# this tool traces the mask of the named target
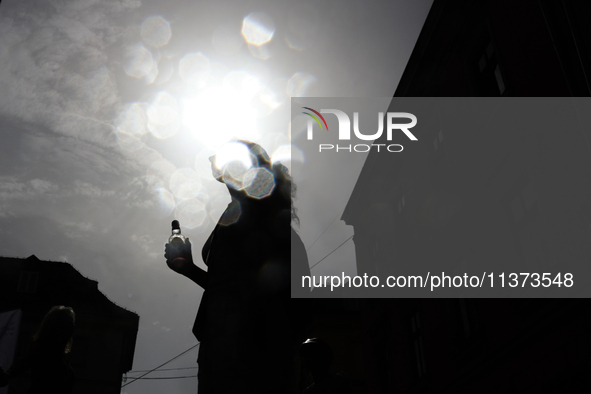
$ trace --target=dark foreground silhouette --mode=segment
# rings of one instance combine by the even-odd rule
[[[177,248],[167,244],[165,251],[168,267],[189,278],[205,290],[192,332],[200,342],[198,382],[200,394],[271,393],[283,394],[291,391],[292,342],[289,306],[290,296],[290,244],[293,233],[290,224],[296,217],[291,203],[293,190],[290,178],[285,167],[280,164],[272,165],[266,152],[258,145],[244,141],[235,141],[239,148],[233,160],[220,165],[219,154],[211,158],[213,175],[217,180],[226,184],[232,199],[203,248],[202,257],[209,270],[205,271],[193,264],[190,242]],[[240,164],[245,162],[240,152],[246,152],[256,176],[247,186],[243,179]]]
[[[305,341],[300,347],[300,355],[305,366],[312,375],[314,382],[303,391],[303,394],[349,394],[351,385],[349,376],[344,372],[331,373],[330,369],[333,359],[333,355],[332,350],[326,342],[318,338],[312,338]]]
[[[46,315],[34,337],[34,342],[22,358],[18,360],[5,372],[0,369],[0,387],[6,386],[11,379],[30,370],[32,384],[26,394],[32,394],[51,393],[68,394],[72,393],[75,378],[74,373],[68,362],[67,357],[71,349],[75,324],[75,315],[72,308],[61,306],[54,306]]]

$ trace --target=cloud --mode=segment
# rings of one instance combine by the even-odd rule
[[[0,217],[16,216],[15,212],[25,215],[38,214],[42,213],[54,217],[51,213],[53,207],[59,210],[67,205],[78,206],[91,202],[96,203],[100,202],[100,206],[107,207],[120,206],[126,209],[135,208],[146,210],[154,208],[156,196],[148,190],[147,182],[140,177],[134,178],[130,181],[123,179],[106,187],[104,182],[98,184],[81,180],[70,181],[59,185],[49,180],[37,178],[29,180],[23,180],[14,175],[9,176],[0,176]]]
[[[52,130],[59,133],[91,136],[90,132],[74,128],[68,117],[70,114],[97,119],[99,125],[104,112],[117,101],[117,92],[113,88],[107,93],[101,92],[102,86],[109,86],[106,80],[102,84],[88,85],[96,75],[102,76],[107,80],[113,77],[108,67],[108,59],[104,52],[105,42],[102,32],[106,26],[103,21],[95,20],[93,25],[85,25],[80,22],[90,10],[79,10],[73,14],[70,8],[59,5],[52,10],[50,6],[40,7],[32,5],[22,12],[28,1],[4,3],[0,20],[0,33],[3,39],[0,43],[0,51],[2,62],[0,74],[0,87],[3,92],[0,102],[0,114],[14,116],[29,122],[50,125]]]
[[[155,259],[160,257],[163,254],[155,251],[155,249],[160,249],[160,244],[154,241],[154,239],[150,236],[145,234],[141,235],[131,234],[131,241],[147,254],[151,259]]]
[[[26,124],[37,125],[37,139],[71,138],[72,140],[59,140],[59,151],[73,148],[76,156],[99,166],[102,171],[114,172],[103,158],[119,164],[127,164],[131,160],[141,163],[155,153],[138,152],[131,156],[119,147],[115,136],[113,119],[123,106],[117,82],[117,75],[122,72],[118,53],[135,34],[134,29],[124,25],[126,13],[140,6],[142,2],[133,0],[113,1],[54,1],[41,4],[33,0],[3,2],[0,17],[0,96],[0,117],[16,119]]]
[[[98,187],[89,183],[80,181],[76,181],[74,187],[74,193],[80,195],[93,198],[107,197],[115,195],[115,191],[111,190],[102,190]]]
[[[59,189],[57,185],[49,181],[40,179],[35,179],[25,182],[18,181],[16,177],[12,176],[4,176],[0,178],[0,201],[19,200],[29,200],[41,196],[46,196],[55,194]]]
[[[46,180],[36,179],[34,179],[29,182],[31,186],[37,193],[42,194],[49,192],[55,191],[59,188],[58,187],[52,183]]]
[[[7,211],[6,212],[4,207],[0,206],[0,218],[4,218],[14,216],[14,214],[10,212]]]
[[[90,222],[68,222],[61,225],[63,230],[63,234],[67,237],[71,239],[78,239],[87,238],[89,234],[95,232],[95,225]]]

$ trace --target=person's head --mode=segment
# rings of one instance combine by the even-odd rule
[[[326,342],[319,338],[310,338],[301,344],[299,349],[300,355],[305,365],[315,377],[318,377],[327,374],[333,361],[333,354],[331,348]]]
[[[34,336],[34,341],[45,341],[50,342],[61,350],[62,348],[65,353],[70,353],[75,325],[75,315],[74,311],[71,307],[61,306],[53,306],[45,316],[40,325],[38,330]]]
[[[233,140],[224,145],[215,155],[209,158],[212,165],[212,173],[215,179],[220,182],[225,183],[233,196],[251,201],[272,202],[282,209],[287,210],[289,205],[292,221],[299,222],[293,202],[296,190],[287,167],[279,162],[273,163],[267,152],[258,144],[243,140]]]

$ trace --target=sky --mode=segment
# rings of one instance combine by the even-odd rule
[[[133,370],[151,369],[197,343],[190,331],[202,292],[195,284],[167,269],[162,255],[172,219],[178,218],[197,255],[230,198],[225,188],[211,177],[208,158],[220,144],[235,136],[260,143],[274,159],[291,166],[289,141],[290,101],[292,97],[392,97],[431,4],[431,0],[218,1],[202,2],[131,0],[55,0],[50,2],[3,0],[0,7],[0,256],[25,257],[35,254],[39,259],[69,262],[84,275],[99,282],[99,288],[111,301],[141,315]],[[293,174],[299,191],[296,204],[301,222],[298,232],[307,248],[311,265],[323,258],[354,233],[340,219],[364,160],[363,154],[358,159],[303,174]],[[141,380],[124,388],[125,393],[195,392],[196,378],[163,380]],[[350,240],[314,269],[313,274],[347,271],[355,274],[354,244]],[[196,349],[165,367],[195,367]],[[159,373],[148,377],[194,375],[195,369]],[[345,174],[334,187],[325,187],[329,174]]]

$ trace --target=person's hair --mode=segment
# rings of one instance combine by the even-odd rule
[[[53,306],[45,316],[33,338],[36,341],[45,341],[49,342],[63,350],[64,353],[69,353],[71,349],[75,325],[75,315],[74,311],[71,307],[61,306]]]
[[[244,140],[236,141],[242,143],[248,146],[250,152],[254,155],[257,161],[257,166],[266,168],[273,173],[275,184],[275,188],[269,197],[264,198],[275,201],[282,209],[287,209],[288,203],[291,217],[291,221],[299,225],[299,219],[297,215],[297,210],[293,204],[296,194],[296,186],[293,182],[287,167],[280,162],[272,163],[270,158],[266,151],[258,144]]]

